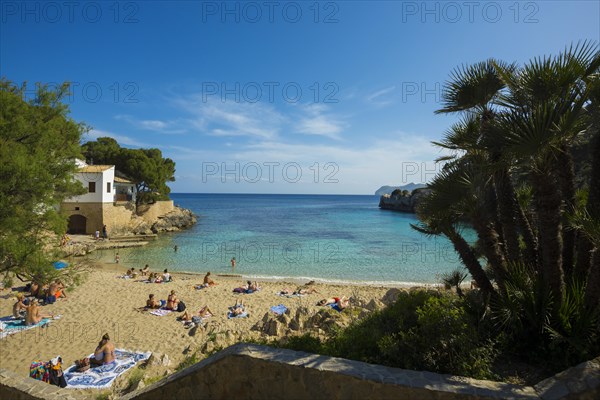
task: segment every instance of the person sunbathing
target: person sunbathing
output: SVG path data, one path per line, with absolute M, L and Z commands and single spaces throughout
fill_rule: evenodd
M 14 303 L 13 308 L 13 315 L 15 319 L 18 319 L 26 317 L 27 307 L 24 302 L 25 297 L 23 293 L 19 293 L 18 295 L 17 293 L 17 301 Z
M 166 309 L 175 310 L 177 310 L 179 301 L 175 293 L 175 290 L 171 290 L 170 294 L 167 299 Z
M 246 293 L 252 293 L 256 291 L 260 290 L 260 288 L 257 282 L 255 280 L 253 284 L 251 281 L 247 281 L 247 286 Z
M 96 365 L 100 365 L 107 364 L 115 360 L 115 349 L 114 345 L 110 340 L 108 333 L 105 333 L 102 338 L 94 352 L 94 358 L 90 358 L 90 363 Z
M 149 266 L 147 263 L 144 268 L 140 270 L 142 276 L 146 276 L 148 274 L 149 270 Z
M 146 308 L 157 309 L 161 307 L 161 305 L 160 301 L 156 300 L 154 294 L 149 294 L 149 297 L 146 302 Z
M 165 269 L 163 273 L 162 278 L 163 282 L 168 282 L 172 281 L 172 277 L 171 276 L 169 272 L 168 274 L 168 269 Z
M 26 325 L 30 326 L 38 324 L 40 322 L 45 318 L 54 318 L 53 314 L 48 315 L 40 313 L 40 308 L 36 300 L 30 300 L 29 306 L 27 306 L 26 315 Z
M 200 309 L 196 315 L 194 315 L 190 313 L 186 310 L 182 316 L 178 318 L 182 321 L 192 321 L 193 317 L 197 316 L 201 318 L 207 318 L 214 315 L 207 305 Z
M 211 273 L 209 270 L 205 276 L 203 282 L 204 286 L 208 287 L 217 285 L 217 283 L 210 278 Z
M 233 316 L 235 316 L 243 314 L 245 311 L 245 307 L 243 303 L 243 300 L 236 300 L 236 302 L 234 306 L 230 307 L 230 311 Z
M 57 280 L 56 283 L 57 286 L 56 291 L 56 298 L 58 299 L 62 297 L 62 298 L 66 298 L 66 289 L 64 285 L 61 280 Z
M 320 293 L 314 288 L 307 288 L 299 287 L 301 288 L 298 288 L 291 294 L 296 295 L 306 295 L 316 293 Z
M 318 306 L 324 306 L 329 305 L 336 304 L 340 310 L 342 310 L 348 307 L 349 303 L 349 299 L 344 296 L 340 297 L 342 298 L 336 297 L 329 298 L 327 299 L 323 299 L 318 302 L 317 303 Z
M 37 297 L 39 293 L 40 289 L 40 285 L 38 282 L 34 281 L 33 280 L 30 286 L 30 295 L 34 297 Z

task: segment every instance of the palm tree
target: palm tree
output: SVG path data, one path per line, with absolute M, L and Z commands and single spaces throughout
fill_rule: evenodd
M 460 233 L 460 227 L 463 220 L 477 220 L 476 199 L 472 189 L 465 190 L 474 186 L 470 181 L 468 173 L 457 164 L 448 166 L 437 176 L 429 186 L 431 193 L 418 204 L 417 211 L 420 223 L 410 225 L 416 230 L 428 235 L 444 235 L 449 239 L 469 272 L 481 290 L 487 294 L 495 295 L 495 290 L 478 260 L 476 253 Z M 491 227 L 480 224 L 477 228 L 479 239 L 490 245 L 486 247 L 486 256 L 492 265 L 498 267 L 502 256 L 498 247 L 494 247 L 495 233 Z
M 575 137 L 585 129 L 585 105 L 589 102 L 590 85 L 586 84 L 592 75 L 597 72 L 600 60 L 597 46 L 585 41 L 582 45 L 572 46 L 556 57 L 545 57 L 533 59 L 522 68 L 516 69 L 495 64 L 499 75 L 506 85 L 506 90 L 498 98 L 498 104 L 506 109 L 499 116 L 499 125 L 504 134 L 500 138 L 503 142 L 503 147 L 516 161 L 527 168 L 534 195 L 535 211 L 537 216 L 542 276 L 555 299 L 555 304 L 560 304 L 565 290 L 565 271 L 570 278 L 574 262 L 575 232 L 566 226 L 567 211 L 572 212 L 576 207 L 573 164 L 570 149 Z

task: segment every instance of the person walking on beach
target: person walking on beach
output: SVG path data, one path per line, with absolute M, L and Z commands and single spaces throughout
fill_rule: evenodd
M 235 268 L 236 263 L 236 259 L 234 256 L 231 260 L 231 262 L 232 272 Z
M 117 263 L 117 265 L 120 261 L 120 256 L 118 252 L 117 252 L 115 256 L 115 263 Z
M 108 238 L 107 227 L 106 225 L 103 225 L 102 231 L 102 235 L 105 240 L 109 239 Z

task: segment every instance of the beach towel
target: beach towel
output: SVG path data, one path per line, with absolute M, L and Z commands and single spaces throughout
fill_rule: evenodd
M 285 305 L 281 304 L 280 304 L 276 306 L 272 306 L 270 309 L 272 312 L 278 315 L 280 315 L 286 312 L 287 311 L 287 307 Z
M 171 313 L 172 311 L 173 310 L 161 309 L 156 309 L 151 311 L 150 310 L 150 314 L 158 316 L 165 316 Z
M 133 352 L 121 349 L 115 349 L 115 354 L 116 358 L 113 362 L 103 365 L 93 367 L 84 372 L 77 372 L 77 366 L 73 365 L 66 370 L 64 375 L 68 385 L 67 388 L 84 389 L 92 388 L 99 389 L 109 388 L 117 377 L 133 367 L 140 361 L 146 360 L 150 357 L 151 353 Z M 88 357 L 93 358 L 93 353 Z
M 339 308 L 338 304 L 336 303 L 332 303 L 334 304 L 329 304 L 330 307 L 335 310 L 339 312 L 342 312 L 343 310 Z
M 228 315 L 228 319 L 237 318 L 244 318 L 248 317 L 248 313 L 247 312 L 243 312 L 242 314 L 235 315 L 231 312 L 229 312 Z
M 49 318 L 44 318 L 37 324 L 29 326 L 25 325 L 24 319 L 16 319 L 15 320 L 13 316 L 1 317 L 0 320 L 3 326 L 2 330 L 3 329 L 0 333 L 0 340 L 10 335 L 15 334 L 20 332 L 38 327 L 42 327 L 50 323 L 53 320 Z M 61 315 L 58 315 L 53 318 L 55 319 L 59 319 Z

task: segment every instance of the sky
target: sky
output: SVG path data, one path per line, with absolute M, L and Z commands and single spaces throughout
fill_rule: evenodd
M 109 135 L 128 148 L 158 148 L 176 163 L 176 181 L 170 184 L 172 192 L 237 193 L 372 194 L 381 186 L 429 181 L 440 167 L 432 161 L 443 154 L 429 142 L 439 139 L 459 116 L 433 114 L 441 105 L 441 90 L 453 68 L 491 58 L 522 64 L 534 57 L 556 54 L 570 44 L 583 40 L 600 41 L 600 1 L 119 1 L 1 1 L 0 6 L 0 76 L 19 84 L 27 81 L 32 95 L 36 81 L 52 86 L 71 81 L 71 96 L 67 99 L 73 119 L 91 127 L 83 141 Z

